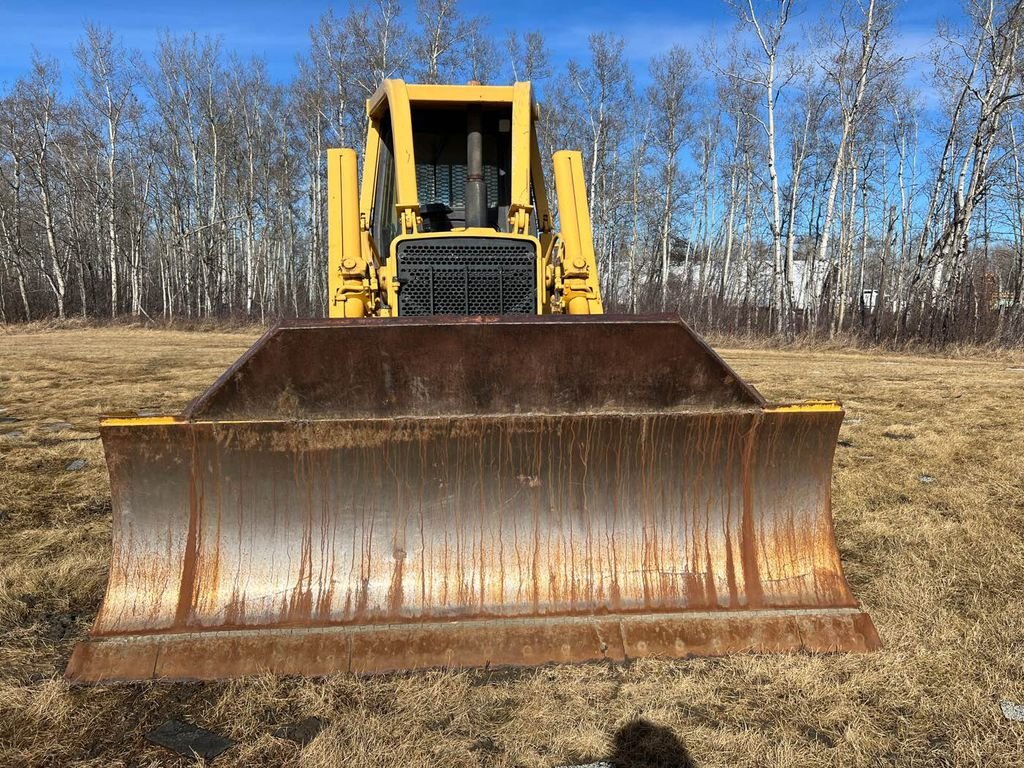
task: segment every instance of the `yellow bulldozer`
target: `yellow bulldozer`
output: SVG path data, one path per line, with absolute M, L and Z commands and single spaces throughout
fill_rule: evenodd
M 552 156 L 559 230 L 548 207 L 530 86 L 414 85 L 388 79 L 371 99 L 361 190 L 354 150 L 328 151 L 329 318 L 284 322 L 272 328 L 179 416 L 107 416 L 100 422 L 113 500 L 113 554 L 106 595 L 90 636 L 76 645 L 66 673 L 72 681 L 226 678 L 263 672 L 310 675 L 381 672 L 428 667 L 496 666 L 775 651 L 865 651 L 878 647 L 877 631 L 850 593 L 836 549 L 830 507 L 831 463 L 844 410 L 834 401 L 770 405 L 675 315 L 604 315 L 580 155 L 566 150 Z

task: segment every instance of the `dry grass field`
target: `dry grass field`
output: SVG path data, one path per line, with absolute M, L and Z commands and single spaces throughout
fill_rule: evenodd
M 170 718 L 189 720 L 237 741 L 214 765 L 553 766 L 623 756 L 639 767 L 647 756 L 672 755 L 677 766 L 1024 766 L 1024 723 L 1005 720 L 998 704 L 1024 698 L 1024 356 L 1007 354 L 950 359 L 856 352 L 725 350 L 725 357 L 771 399 L 838 396 L 848 411 L 837 454 L 834 503 L 839 548 L 853 589 L 874 618 L 886 648 L 875 655 L 764 656 L 553 667 L 511 673 L 435 672 L 364 679 L 342 676 L 321 680 L 258 678 L 219 684 L 160 684 L 71 688 L 60 677 L 74 642 L 88 631 L 103 593 L 109 552 L 111 502 L 96 426 L 102 412 L 139 408 L 178 409 L 220 373 L 254 339 L 254 332 L 204 333 L 113 328 L 109 329 L 0 331 L 0 766 L 178 765 L 178 757 L 145 741 L 142 734 Z M 308 716 L 320 717 L 329 725 L 305 747 L 273 734 L 279 727 Z

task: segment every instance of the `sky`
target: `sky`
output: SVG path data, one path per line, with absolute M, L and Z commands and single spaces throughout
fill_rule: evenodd
M 33 48 L 60 61 L 64 72 L 74 68 L 73 49 L 87 20 L 112 29 L 126 47 L 152 51 L 161 31 L 205 33 L 222 39 L 224 51 L 265 58 L 272 77 L 286 81 L 296 72 L 295 56 L 308 48 L 308 29 L 329 6 L 341 17 L 348 11 L 348 2 L 246 0 L 160 0 L 0 0 L 0 92 L 27 71 Z M 544 31 L 554 65 L 560 65 L 570 58 L 585 56 L 588 34 L 603 31 L 619 34 L 627 39 L 627 54 L 637 71 L 643 70 L 651 56 L 679 43 L 693 48 L 710 29 L 727 30 L 732 23 L 731 11 L 723 1 L 685 2 L 666 0 L 626 3 L 621 0 L 554 2 L 550 0 L 520 0 L 499 5 L 490 0 L 461 0 L 459 8 L 467 16 L 481 15 L 490 18 L 492 32 L 501 35 L 506 28 Z M 960 15 L 959 0 L 905 0 L 898 13 L 899 47 L 908 55 L 920 55 L 939 18 Z M 828 1 L 797 0 L 797 23 L 811 25 Z M 415 0 L 405 0 L 402 7 L 411 10 Z

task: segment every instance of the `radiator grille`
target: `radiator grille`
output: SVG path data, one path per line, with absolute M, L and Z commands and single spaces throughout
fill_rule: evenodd
M 399 289 L 399 314 L 403 316 L 430 315 L 499 315 L 536 313 L 536 275 L 537 253 L 533 242 L 511 239 L 454 237 L 400 242 L 397 247 Z

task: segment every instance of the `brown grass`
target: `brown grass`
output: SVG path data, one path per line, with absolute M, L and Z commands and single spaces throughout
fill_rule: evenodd
M 701 766 L 1024 766 L 1024 724 L 1004 720 L 997 706 L 1002 699 L 1024 702 L 1024 424 L 1019 402 L 1024 376 L 1019 356 L 950 359 L 828 351 L 726 350 L 726 358 L 771 399 L 838 396 L 849 410 L 837 456 L 834 505 L 839 546 L 852 587 L 875 619 L 886 649 L 873 655 L 741 656 L 680 662 L 646 661 L 624 666 L 558 666 L 512 673 L 434 672 L 363 679 L 340 675 L 326 680 L 259 678 L 220 684 L 162 684 L 71 689 L 60 677 L 72 646 L 88 629 L 104 590 L 110 531 L 109 491 L 95 424 L 101 412 L 145 408 L 177 410 L 223 370 L 254 338 L 254 333 L 203 333 L 125 328 L 33 330 L 0 336 L 0 416 L 20 420 L 0 424 L 0 765 L 175 765 L 172 754 L 146 743 L 141 734 L 169 718 L 187 719 L 239 741 L 215 765 L 551 766 L 637 752 L 635 745 L 666 744 L 653 751 Z M 330 723 L 305 749 L 271 735 L 277 727 L 314 714 Z M 79 457 L 88 463 L 80 472 L 65 469 Z M 46 425 L 59 420 L 72 426 L 51 431 Z

